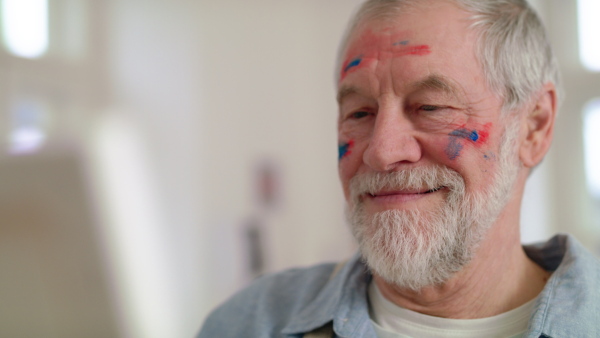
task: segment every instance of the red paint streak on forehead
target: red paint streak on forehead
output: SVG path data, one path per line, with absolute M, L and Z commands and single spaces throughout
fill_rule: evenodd
M 419 45 L 417 46 L 413 46 L 408 48 L 405 52 L 405 54 L 400 54 L 403 55 L 421 55 L 419 56 L 427 55 L 431 53 L 431 48 L 427 45 Z
M 391 32 L 391 29 L 387 28 L 377 35 L 371 30 L 367 30 L 358 37 L 353 40 L 346 53 L 346 58 L 341 68 L 340 81 L 349 73 L 365 67 L 376 61 L 383 61 L 403 56 L 412 55 L 422 56 L 430 54 L 432 49 L 427 45 L 413 45 L 410 40 L 411 33 L 407 31 Z

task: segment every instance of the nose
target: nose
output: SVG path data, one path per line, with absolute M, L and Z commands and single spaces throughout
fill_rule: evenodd
M 375 171 L 390 171 L 401 165 L 413 163 L 419 161 L 422 156 L 422 152 L 421 145 L 415 137 L 415 131 L 412 122 L 402 112 L 396 109 L 379 110 L 377 115 L 367 148 L 363 154 L 363 162 Z

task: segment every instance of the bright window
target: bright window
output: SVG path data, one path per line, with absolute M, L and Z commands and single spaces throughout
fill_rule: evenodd
M 585 159 L 587 179 L 589 189 L 591 194 L 596 198 L 600 199 L 600 117 L 600 97 L 587 104 L 584 111 L 584 137 Z
M 2 22 L 2 27 L 4 42 L 9 51 L 18 56 L 26 58 L 36 58 L 41 56 L 48 50 L 48 0 L 1 0 Z
M 582 62 L 584 67 L 591 71 L 600 72 L 600 39 L 599 35 L 600 31 L 600 0 L 578 0 L 579 46 L 581 63 Z

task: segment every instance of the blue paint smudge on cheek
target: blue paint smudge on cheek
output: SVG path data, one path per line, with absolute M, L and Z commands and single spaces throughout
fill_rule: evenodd
M 447 146 L 445 150 L 446 154 L 449 158 L 451 160 L 453 160 L 460 156 L 460 153 L 463 148 L 463 146 L 457 138 L 451 137 L 450 136 L 450 141 Z
M 488 152 L 484 153 L 483 157 L 487 160 L 494 160 L 496 159 L 496 155 L 492 152 Z
M 346 72 L 351 69 L 351 68 L 356 67 L 360 65 L 362 61 L 362 59 L 360 56 L 349 63 L 344 70 L 344 72 Z
M 476 130 L 471 131 L 463 128 L 462 129 L 458 129 L 453 131 L 448 135 L 458 137 L 465 139 L 468 139 L 474 142 L 478 141 L 479 139 L 479 135 Z
M 344 143 L 346 144 L 339 145 L 338 148 L 338 161 L 340 161 L 343 157 L 347 155 L 350 147 L 350 144 L 348 143 Z

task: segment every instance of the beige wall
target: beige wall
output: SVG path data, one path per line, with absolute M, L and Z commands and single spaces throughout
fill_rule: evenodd
M 110 60 L 113 89 L 113 109 L 139 131 L 140 141 L 148 150 L 149 175 L 155 177 L 153 190 L 163 219 L 154 225 L 154 230 L 166 235 L 162 254 L 170 272 L 183 277 L 168 281 L 161 287 L 174 299 L 172 305 L 180 310 L 182 332 L 190 333 L 197 329 L 206 312 L 253 278 L 247 269 L 247 244 L 243 235 L 249 220 L 258 219 L 261 224 L 266 272 L 346 257 L 355 249 L 343 222 L 343 207 L 337 174 L 336 108 L 334 98 L 333 65 L 339 37 L 356 1 L 308 1 L 289 3 L 271 0 L 248 2 L 138 1 L 114 2 L 111 8 Z M 256 171 L 265 161 L 277 169 L 280 183 L 279 199 L 274 209 L 264 210 L 256 201 Z M 142 318 L 138 326 L 157 326 Z M 174 330 L 177 323 L 166 324 Z M 146 332 L 141 327 L 132 332 Z
M 57 56 L 31 63 L 0 53 L 0 95 L 6 102 L 22 88 L 41 86 L 43 95 L 69 103 L 54 110 L 48 145 L 40 154 L 22 158 L 0 155 L 0 238 L 2 257 L 0 264 L 15 273 L 0 280 L 10 302 L 1 305 L 0 327 L 6 330 L 45 330 L 56 336 L 180 337 L 193 335 L 210 309 L 253 278 L 248 269 L 248 243 L 244 234 L 251 220 L 260 221 L 266 272 L 347 257 L 356 249 L 343 220 L 343 200 L 337 176 L 336 106 L 333 73 L 337 45 L 346 21 L 359 0 L 274 1 L 115 0 L 104 3 L 87 0 L 62 0 L 59 4 L 84 4 L 90 19 L 87 53 L 83 52 L 77 68 Z M 581 109 L 584 101 L 599 94 L 598 76 L 583 72 L 576 57 L 575 2 L 537 0 L 534 4 L 541 9 L 562 64 L 568 96 L 558 121 L 554 150 L 528 183 L 522 223 L 524 241 L 540 240 L 559 230 L 575 233 L 590 248 L 598 248 L 598 222 L 584 185 L 581 144 Z M 277 204 L 264 208 L 257 200 L 257 171 L 266 163 L 278 172 Z M 78 327 L 64 320 L 71 315 L 80 317 Z M 2 122 L 8 122 L 9 105 L 4 103 Z M 0 123 L 3 138 L 9 131 L 8 123 Z M 5 304 L 14 304 L 19 311 L 10 310 Z M 20 324 L 31 321 L 39 326 Z
M 115 315 L 112 310 L 109 280 L 103 269 L 103 259 L 98 248 L 96 224 L 92 218 L 88 192 L 85 186 L 85 176 L 80 162 L 74 155 L 55 155 L 49 157 L 3 159 L 0 164 L 0 267 L 0 337 L 115 337 L 118 333 Z

